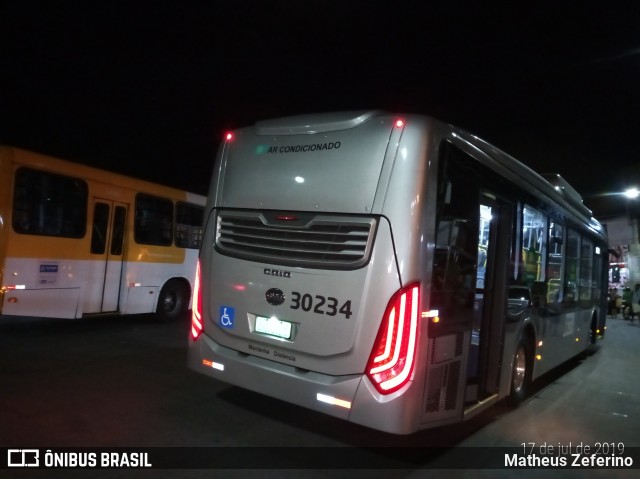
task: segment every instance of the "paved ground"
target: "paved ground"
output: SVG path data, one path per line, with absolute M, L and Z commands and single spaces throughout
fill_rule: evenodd
M 385 435 L 227 385 L 189 371 L 186 367 L 187 322 L 160 325 L 148 316 L 72 321 L 43 320 L 15 321 L 0 320 L 0 447 L 218 447 L 232 447 L 224 451 L 240 452 L 240 467 L 257 468 L 253 456 L 288 453 L 310 458 L 315 464 L 329 468 L 338 464 L 343 470 L 303 470 L 305 477 L 431 477 L 446 473 L 446 477 L 540 477 L 541 470 L 519 469 L 437 471 L 432 468 L 453 463 L 464 466 L 466 454 L 485 454 L 489 447 L 558 447 L 612 444 L 640 450 L 640 324 L 609 317 L 607 336 L 587 359 L 573 361 L 539 381 L 535 394 L 515 411 L 500 405 L 465 424 L 426 431 L 407 437 Z M 65 469 L 53 477 L 212 477 L 212 471 L 82 471 Z M 300 471 L 285 470 L 253 471 L 217 470 L 215 477 L 300 477 Z M 586 471 L 592 477 L 637 477 L 638 470 Z M 1 471 L 0 477 L 52 477 L 49 471 Z M 584 470 L 545 470 L 545 477 L 585 477 Z M 362 470 L 370 464 L 376 470 Z M 296 449 L 291 446 L 304 446 L 309 449 Z

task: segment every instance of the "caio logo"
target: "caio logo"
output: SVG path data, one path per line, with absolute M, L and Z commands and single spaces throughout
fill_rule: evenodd
M 285 300 L 285 295 L 283 291 L 277 288 L 270 288 L 265 294 L 265 298 L 268 303 L 274 306 L 278 306 L 283 304 Z

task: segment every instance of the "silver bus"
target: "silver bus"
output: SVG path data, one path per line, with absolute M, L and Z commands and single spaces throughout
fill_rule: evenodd
M 190 368 L 213 378 L 375 429 L 398 434 L 465 420 L 502 399 L 522 402 L 533 379 L 586 350 L 603 332 L 606 310 L 607 239 L 604 231 L 572 187 L 557 175 L 543 177 L 505 153 L 468 132 L 427 116 L 390 114 L 376 110 L 289 117 L 265 121 L 228 133 L 217 157 L 205 213 L 206 223 L 196 281 L 188 358 Z

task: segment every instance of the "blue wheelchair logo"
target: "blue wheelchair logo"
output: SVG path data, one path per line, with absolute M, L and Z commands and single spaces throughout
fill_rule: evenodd
M 219 324 L 224 328 L 230 329 L 234 328 L 234 319 L 235 311 L 233 307 L 225 306 L 221 306 L 219 310 Z

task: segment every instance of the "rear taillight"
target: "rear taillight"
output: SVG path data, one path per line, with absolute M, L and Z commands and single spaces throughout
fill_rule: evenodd
M 198 261 L 196 269 L 196 274 L 194 282 L 194 286 L 192 302 L 192 315 L 191 336 L 193 340 L 197 340 L 203 331 L 202 312 L 201 278 L 200 267 L 200 262 Z
M 399 389 L 409 381 L 413 369 L 414 363 L 419 312 L 419 283 L 413 283 L 397 291 L 389 301 L 372 350 L 366 369 L 366 374 L 378 391 L 383 394 L 388 394 Z

